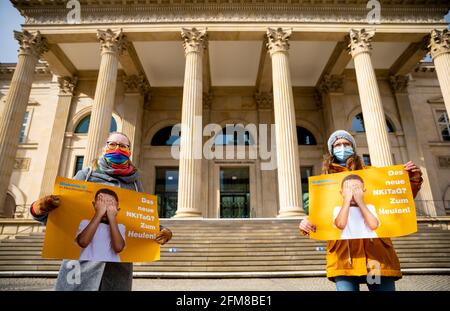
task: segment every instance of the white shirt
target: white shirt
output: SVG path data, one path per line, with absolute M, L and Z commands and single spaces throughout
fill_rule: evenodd
M 100 223 L 98 226 L 90 244 L 86 248 L 82 249 L 79 260 L 94 261 L 116 262 L 120 262 L 120 257 L 114 250 L 112 246 L 111 236 L 110 231 L 110 227 L 108 224 Z M 88 220 L 82 220 L 79 226 L 77 235 L 79 234 L 86 228 L 90 221 Z M 118 224 L 118 228 L 121 235 L 125 242 L 125 226 L 122 224 Z
M 376 238 L 378 237 L 375 231 L 372 230 L 368 227 L 358 206 L 349 206 L 349 213 L 346 227 L 341 231 L 341 239 L 351 239 L 372 238 Z M 333 225 L 342 207 L 339 206 L 334 208 L 333 215 Z M 366 205 L 368 209 L 374 216 L 379 222 L 374 205 Z

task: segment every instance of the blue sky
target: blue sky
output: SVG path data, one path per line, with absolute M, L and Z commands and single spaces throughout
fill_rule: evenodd
M 13 30 L 21 30 L 21 25 L 24 21 L 24 19 L 19 13 L 12 5 L 9 0 L 0 0 L 0 45 L 1 49 L 0 52 L 0 62 L 6 63 L 9 62 L 13 62 L 13 63 L 17 61 L 17 54 L 18 46 L 17 42 L 13 37 Z M 450 23 L 450 11 L 446 16 L 446 20 Z

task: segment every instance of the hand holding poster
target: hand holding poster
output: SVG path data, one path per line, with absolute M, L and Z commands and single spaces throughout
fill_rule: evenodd
M 416 212 L 408 175 L 402 165 L 380 168 L 375 168 L 309 177 L 310 205 L 310 212 L 309 219 L 316 227 L 316 232 L 310 232 L 311 239 L 324 240 L 356 239 L 363 238 L 394 237 L 411 234 L 417 231 Z
M 157 211 L 157 198 L 152 195 L 100 184 L 58 177 L 55 182 L 54 194 L 60 197 L 60 206 L 48 215 L 42 258 L 74 259 L 96 261 L 123 262 L 145 262 L 159 260 L 160 256 L 160 246 L 154 240 L 159 230 L 159 221 Z

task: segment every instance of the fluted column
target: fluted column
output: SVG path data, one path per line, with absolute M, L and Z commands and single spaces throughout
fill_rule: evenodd
M 55 179 L 58 174 L 59 166 L 60 166 L 64 140 L 67 123 L 74 92 L 78 79 L 77 77 L 58 77 L 59 89 L 58 100 L 56 109 L 55 118 L 53 124 L 48 152 L 45 164 L 44 173 L 41 186 L 40 198 L 41 197 L 52 193 Z
M 48 45 L 46 41 L 39 32 L 31 33 L 27 31 L 13 33 L 19 44 L 19 49 L 18 60 L 0 118 L 0 215 L 3 215 L 3 211 L 5 199 L 11 176 L 18 146 L 20 133 L 24 116 L 29 99 L 36 64 L 41 55 L 48 50 Z
M 436 29 L 431 32 L 430 43 L 430 53 L 432 57 L 439 82 L 443 96 L 446 109 L 449 116 L 450 116 L 450 33 L 448 29 L 438 30 Z
M 267 32 L 268 41 L 267 45 L 272 61 L 273 92 L 274 98 L 274 111 L 278 177 L 279 199 L 279 212 L 278 217 L 294 217 L 303 215 L 301 196 L 301 185 L 300 172 L 296 126 L 295 111 L 288 56 L 289 45 L 288 41 L 291 34 L 291 29 L 284 29 L 280 28 L 276 29 L 269 28 Z
M 178 205 L 175 217 L 202 217 L 202 212 L 197 203 L 197 198 L 200 196 L 202 139 L 201 132 L 202 124 L 201 120 L 202 116 L 202 60 L 205 47 L 206 49 L 207 39 L 206 30 L 193 29 L 183 29 L 181 34 L 185 51 L 186 61 L 183 92 L 182 113 L 182 121 L 180 149 L 179 172 L 178 197 Z
M 375 73 L 371 61 L 371 41 L 375 33 L 364 29 L 358 30 L 351 29 L 350 34 L 350 38 L 349 49 L 354 61 L 356 75 L 366 134 L 371 161 L 372 165 L 378 167 L 389 166 L 393 164 L 391 151 L 384 112 Z
M 101 60 L 94 101 L 92 109 L 88 134 L 88 140 L 84 158 L 83 166 L 90 166 L 93 160 L 98 157 L 109 133 L 116 91 L 118 64 L 118 57 L 125 47 L 125 39 L 122 31 L 114 31 L 107 29 L 106 31 L 98 30 L 97 36 L 101 44 Z
M 130 76 L 126 76 L 123 80 L 125 89 L 124 92 L 124 104 L 125 108 L 123 120 L 122 132 L 127 135 L 130 140 L 131 146 L 131 159 L 134 165 L 138 167 L 139 165 L 142 130 L 142 121 L 143 117 L 144 101 L 149 98 L 150 86 L 144 75 L 132 75 Z

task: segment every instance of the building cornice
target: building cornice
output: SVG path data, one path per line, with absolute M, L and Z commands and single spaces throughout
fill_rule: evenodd
M 0 76 L 4 77 L 7 76 L 12 76 L 14 72 L 17 65 L 16 63 L 0 63 Z M 50 75 L 52 74 L 48 65 L 46 62 L 41 62 L 36 65 L 35 70 L 35 74 L 40 75 Z
M 111 0 L 106 4 L 99 0 L 80 0 L 81 14 L 80 24 L 107 24 L 130 23 L 134 24 L 149 23 L 213 23 L 217 22 L 262 23 L 367 23 L 367 15 L 370 10 L 366 8 L 367 0 L 316 0 L 313 5 L 310 0 L 291 0 L 287 2 L 280 0 L 261 0 L 257 2 L 250 0 L 197 0 L 195 4 L 188 0 L 153 0 L 127 1 L 125 6 L 123 0 Z M 430 0 L 425 3 L 421 0 L 415 0 L 408 1 L 408 5 L 399 5 L 397 1 L 383 1 L 383 8 L 380 22 L 383 24 L 398 23 L 415 24 L 444 23 L 444 16 L 450 8 L 447 0 Z M 42 0 L 10 0 L 25 18 L 26 25 L 40 25 L 67 24 L 67 16 L 70 10 L 66 8 L 66 1 Z

